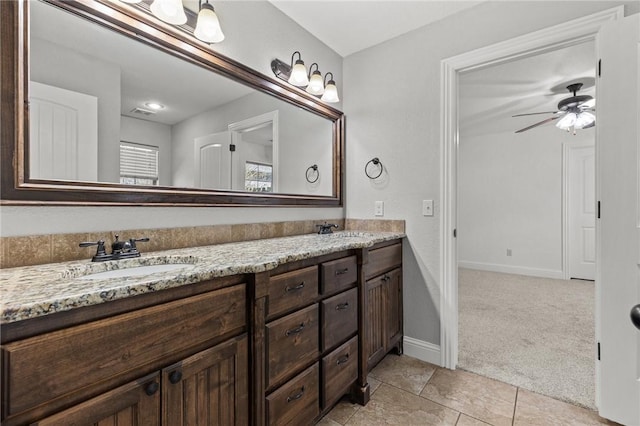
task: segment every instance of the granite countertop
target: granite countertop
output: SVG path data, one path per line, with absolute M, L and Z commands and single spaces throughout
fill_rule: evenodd
M 403 233 L 343 231 L 325 235 L 313 234 L 224 244 L 147 253 L 138 258 L 103 262 L 75 261 L 5 269 L 0 270 L 0 299 L 2 303 L 1 323 L 10 323 L 82 307 L 103 303 L 128 297 L 194 283 L 218 277 L 240 274 L 262 272 L 271 270 L 284 263 L 310 258 L 343 250 L 370 247 L 377 243 L 404 237 Z M 159 272 L 143 275 L 101 279 L 83 279 L 82 277 L 91 274 L 140 266 L 184 263 L 184 266 L 167 272 Z

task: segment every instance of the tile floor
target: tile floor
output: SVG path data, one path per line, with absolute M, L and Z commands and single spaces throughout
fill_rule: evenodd
M 322 426 L 383 425 L 415 425 L 498 426 L 529 425 L 560 426 L 617 425 L 598 416 L 596 412 L 572 405 L 501 382 L 461 370 L 449 370 L 403 355 L 388 354 L 371 372 L 368 379 L 370 385 L 371 401 L 363 408 L 344 399 L 317 424 Z

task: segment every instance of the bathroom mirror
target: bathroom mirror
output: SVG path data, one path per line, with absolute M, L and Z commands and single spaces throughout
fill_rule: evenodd
M 99 0 L 69 1 L 37 1 L 0 2 L 2 15 L 12 18 L 14 26 L 2 24 L 2 93 L 15 93 L 14 103 L 3 96 L 2 121 L 2 204 L 21 203 L 172 204 L 211 205 L 241 204 L 266 205 L 341 205 L 342 161 L 344 134 L 342 113 L 296 88 L 215 53 L 209 46 L 198 41 L 187 31 L 168 25 L 127 4 Z M 317 165 L 320 179 L 312 183 L 305 178 L 308 167 Z M 13 56 L 13 63 L 4 59 Z

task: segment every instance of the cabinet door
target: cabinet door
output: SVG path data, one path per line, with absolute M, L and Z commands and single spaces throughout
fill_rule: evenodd
M 398 267 L 385 275 L 386 279 L 386 317 L 385 319 L 386 331 L 385 352 L 388 352 L 393 346 L 397 345 L 402 337 L 402 321 L 403 317 L 402 308 L 402 270 Z
M 124 385 L 61 412 L 36 422 L 31 425 L 44 426 L 90 425 L 99 426 L 160 426 L 160 378 L 157 372 L 136 381 Z
M 210 425 L 245 425 L 249 423 L 248 414 L 248 347 L 246 334 L 196 354 L 164 369 L 162 373 L 163 393 L 163 424 L 172 426 L 191 425 L 205 426 Z
M 385 276 L 378 276 L 366 282 L 365 307 L 365 340 L 364 348 L 367 355 L 368 365 L 368 369 L 372 368 L 375 364 L 383 358 L 385 354 L 386 332 L 385 320 L 387 307 L 386 286 L 386 281 Z

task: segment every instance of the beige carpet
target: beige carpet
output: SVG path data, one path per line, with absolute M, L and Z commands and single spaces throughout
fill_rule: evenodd
M 574 280 L 559 280 L 463 269 L 459 269 L 459 368 L 492 378 L 545 395 L 590 408 L 595 408 L 595 375 L 594 282 Z

